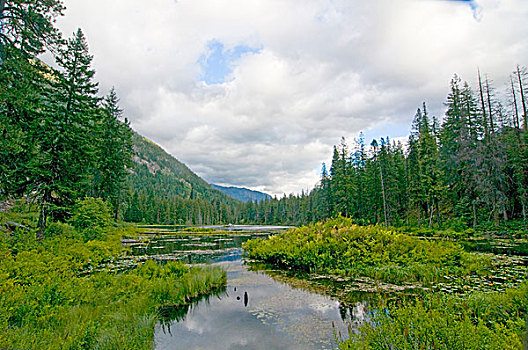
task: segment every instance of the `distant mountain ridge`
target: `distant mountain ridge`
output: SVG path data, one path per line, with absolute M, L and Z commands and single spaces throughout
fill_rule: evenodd
M 166 224 L 210 224 L 222 222 L 233 222 L 237 220 L 238 214 L 236 209 L 240 202 L 218 190 L 213 188 L 205 181 L 193 172 L 189 168 L 152 141 L 134 132 L 132 139 L 134 154 L 133 163 L 129 170 L 127 182 L 128 191 L 125 195 L 124 221 Z
M 218 190 L 235 199 L 245 202 L 251 201 L 255 201 L 259 202 L 263 200 L 271 199 L 272 197 L 268 194 L 261 192 L 241 187 L 233 187 L 235 186 L 226 187 L 214 184 L 211 184 L 211 188 L 212 187 Z

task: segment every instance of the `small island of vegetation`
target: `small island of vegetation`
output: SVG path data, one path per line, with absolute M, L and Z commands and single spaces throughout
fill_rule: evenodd
M 521 280 L 492 284 L 490 288 L 469 292 L 463 284 L 475 279 L 487 280 L 496 275 L 491 271 L 500 263 L 494 260 L 492 254 L 466 252 L 462 245 L 448 238 L 434 237 L 418 237 L 411 234 L 378 226 L 358 226 L 352 219 L 340 217 L 321 223 L 300 227 L 265 239 L 253 239 L 244 244 L 247 257 L 288 269 L 320 275 L 336 276 L 353 282 L 369 280 L 376 290 L 398 292 L 406 285 L 414 293 L 398 298 L 394 302 L 382 301 L 372 307 L 369 320 L 361 326 L 358 333 L 351 334 L 349 339 L 340 343 L 341 348 L 360 349 L 397 349 L 420 348 L 453 349 L 518 349 L 522 347 L 526 331 L 526 318 L 528 314 L 528 283 Z M 456 281 L 461 287 L 462 293 L 452 293 L 442 288 L 447 280 Z M 507 284 L 511 286 L 505 290 L 500 288 Z M 527 273 L 524 268 L 523 279 Z

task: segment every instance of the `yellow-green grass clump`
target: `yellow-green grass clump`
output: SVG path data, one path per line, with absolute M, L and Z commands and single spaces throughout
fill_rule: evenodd
M 124 225 L 115 225 L 106 220 L 91 220 L 95 215 L 108 219 L 108 215 L 95 209 L 102 204 L 96 200 L 90 199 L 80 204 L 69 223 L 53 223 L 48 226 L 43 238 L 37 239 L 37 229 L 31 227 L 31 221 L 13 230 L 7 229 L 0 233 L 0 348 L 13 349 L 152 349 L 154 327 L 159 318 L 158 311 L 161 306 L 181 305 L 196 297 L 210 292 L 225 285 L 227 275 L 220 268 L 189 267 L 180 262 L 169 262 L 162 264 L 149 260 L 142 264 L 129 266 L 126 272 L 118 273 L 109 271 L 105 266 L 123 254 L 120 239 L 123 235 L 133 234 L 133 229 Z M 13 216 L 3 213 L 1 225 Z M 95 270 L 99 272 L 86 273 Z
M 423 299 L 409 300 L 404 303 L 388 303 L 378 306 L 370 311 L 366 321 L 356 333 L 350 335 L 350 339 L 340 342 L 340 349 L 440 349 L 444 350 L 457 349 L 488 349 L 492 350 L 523 349 L 526 335 L 526 317 L 528 313 L 528 284 L 524 283 L 516 289 L 509 289 L 505 292 L 483 293 L 479 292 L 461 297 L 450 295 L 429 293 Z
M 491 265 L 491 257 L 465 252 L 461 245 L 451 241 L 435 240 L 426 240 L 385 229 L 379 226 L 359 226 L 354 224 L 352 220 L 341 217 L 324 222 L 297 228 L 270 237 L 266 240 L 250 240 L 244 246 L 247 257 L 277 265 L 283 268 L 312 272 L 335 274 L 350 277 L 367 277 L 390 283 L 419 282 L 425 284 L 437 283 L 446 275 L 467 275 L 484 273 Z

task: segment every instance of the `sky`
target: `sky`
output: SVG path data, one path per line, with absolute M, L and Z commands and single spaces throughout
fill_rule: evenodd
M 106 94 L 114 86 L 120 98 L 120 104 L 133 129 L 157 143 L 208 182 L 249 188 L 280 196 L 312 189 L 319 180 L 322 162 L 330 163 L 332 148 L 343 136 L 351 143 L 362 131 L 367 141 L 388 136 L 392 139 L 406 139 L 415 112 L 425 100 L 431 114 L 442 117 L 451 78 L 456 73 L 475 87 L 477 68 L 489 76 L 499 94 L 505 88 L 509 75 L 518 64 L 528 66 L 528 0 L 288 0 L 149 0 L 65 0 L 65 16 L 58 19 L 57 25 L 67 37 L 80 27 L 87 37 L 101 94 Z

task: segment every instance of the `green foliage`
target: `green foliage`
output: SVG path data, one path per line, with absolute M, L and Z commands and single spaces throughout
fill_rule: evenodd
M 89 53 L 86 39 L 80 28 L 69 40 L 62 40 L 60 32 L 54 27 L 55 18 L 63 13 L 64 7 L 60 0 L 35 1 L 30 0 L 2 0 L 2 31 L 0 38 L 0 131 L 0 199 L 27 197 L 39 204 L 39 237 L 42 237 L 49 216 L 56 220 L 66 220 L 69 211 L 77 199 L 87 196 L 98 196 L 111 200 L 113 207 L 118 208 L 121 200 L 119 190 L 124 179 L 125 166 L 131 158 L 131 137 L 127 123 L 120 122 L 115 91 L 103 106 L 99 105 L 97 83 L 93 79 L 95 72 L 91 67 L 92 57 Z M 59 70 L 53 69 L 36 58 L 46 47 L 54 54 Z
M 504 293 L 475 293 L 463 298 L 440 294 L 429 294 L 423 299 L 380 305 L 372 311 L 368 321 L 361 326 L 358 333 L 350 335 L 350 339 L 340 343 L 340 349 L 498 349 L 522 349 L 526 329 L 526 316 L 528 312 L 528 284 L 524 283 L 520 288 L 508 290 Z
M 101 142 L 100 146 L 97 150 L 97 162 L 94 174 L 92 188 L 92 195 L 100 197 L 108 201 L 112 204 L 114 211 L 114 216 L 117 221 L 120 210 L 120 206 L 123 201 L 126 187 L 127 168 L 132 166 L 131 160 L 133 155 L 132 144 L 132 131 L 126 118 L 121 122 L 123 113 L 118 104 L 119 100 L 116 91 L 112 88 L 110 93 L 103 99 L 100 122 L 103 127 L 99 128 L 99 133 L 98 137 Z
M 41 53 L 46 45 L 52 45 L 60 36 L 57 30 L 53 25 L 56 17 L 62 14 L 64 7 L 60 0 L 49 0 L 45 1 L 31 0 L 4 0 L 2 3 L 2 12 L 0 13 L 3 24 L 2 34 L 0 37 L 0 60 L 2 61 L 9 57 L 8 49 L 16 49 L 27 55 L 35 55 Z
M 72 215 L 69 221 L 77 230 L 83 234 L 85 241 L 105 238 L 106 231 L 112 223 L 112 218 L 108 204 L 99 198 L 86 198 L 76 202 L 72 212 Z
M 45 232 L 45 237 L 47 238 L 56 237 L 60 237 L 68 239 L 82 239 L 84 238 L 82 234 L 79 234 L 79 231 L 76 230 L 76 228 L 69 224 L 60 222 L 54 222 L 49 224 Z
M 152 345 L 154 326 L 158 319 L 158 309 L 163 306 L 185 304 L 188 300 L 225 284 L 226 279 L 225 272 L 218 268 L 190 268 L 179 262 L 168 262 L 163 265 L 150 260 L 123 273 L 112 273 L 104 270 L 104 263 L 111 261 L 122 252 L 119 238 L 123 233 L 130 234 L 129 228 L 112 228 L 107 240 L 84 241 L 74 227 L 67 224 L 53 223 L 47 228 L 46 237 L 38 244 L 33 230 L 25 230 L 4 235 L 0 240 L 0 348 L 31 348 L 46 349 L 69 348 L 120 349 L 150 349 Z M 86 273 L 95 270 L 99 272 Z
M 354 224 L 352 220 L 342 217 L 290 230 L 284 233 L 272 236 L 267 240 L 250 240 L 244 246 L 247 257 L 275 264 L 285 268 L 316 272 L 337 273 L 348 276 L 364 276 L 387 282 L 400 283 L 416 281 L 428 284 L 440 281 L 445 274 L 468 275 L 472 273 L 483 273 L 491 263 L 489 258 L 475 256 L 465 252 L 462 246 L 450 241 L 421 239 L 375 226 L 362 227 Z
M 127 179 L 129 190 L 126 194 L 123 216 L 124 220 L 131 222 L 140 222 L 152 224 L 172 224 L 195 225 L 238 222 L 240 216 L 240 208 L 243 203 L 229 197 L 223 193 L 213 188 L 202 179 L 192 172 L 189 168 L 167 153 L 162 148 L 138 134 L 134 133 L 132 137 L 135 155 L 135 160 Z
M 218 231 L 217 229 L 213 228 L 195 227 L 188 227 L 183 230 L 184 232 L 201 233 L 214 233 Z
M 0 210 L 0 222 L 5 223 L 9 221 L 18 223 L 19 224 L 25 226 L 33 227 L 37 225 L 38 217 L 37 206 L 28 202 L 26 199 L 20 199 L 16 201 L 10 201 L 7 208 L 3 210 Z

